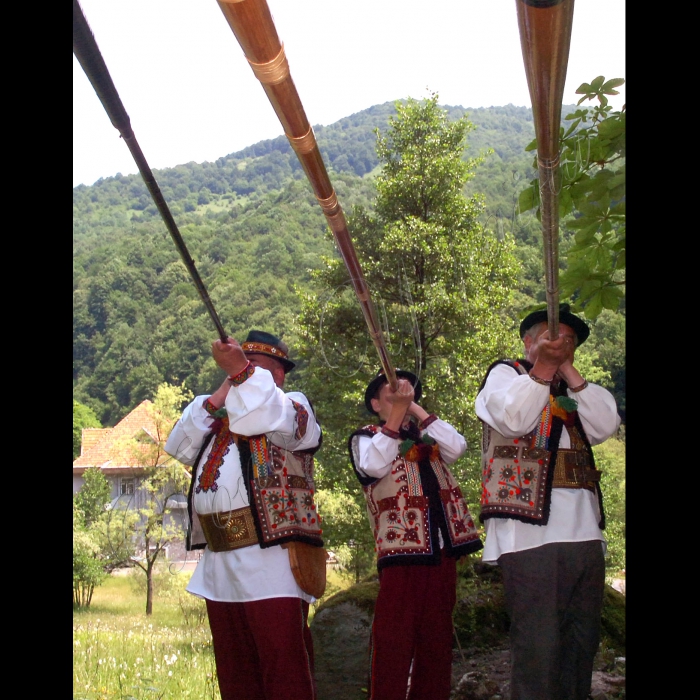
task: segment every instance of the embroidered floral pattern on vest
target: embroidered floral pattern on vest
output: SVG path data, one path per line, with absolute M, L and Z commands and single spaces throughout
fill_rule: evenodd
M 383 538 L 379 532 L 379 516 L 375 520 L 375 539 L 378 545 L 389 543 L 389 546 L 400 547 L 402 552 L 423 551 L 430 544 L 428 525 L 426 516 L 428 503 L 422 494 L 419 471 L 416 464 L 397 459 L 391 473 L 395 478 L 395 483 L 403 482 L 398 489 L 396 497 L 383 499 L 380 509 L 381 517 L 385 524 Z M 402 508 L 400 504 L 401 500 L 405 501 Z
M 559 446 L 550 444 L 553 420 L 557 419 L 563 422 L 562 430 L 568 430 L 574 450 L 587 450 L 583 440 L 577 443 L 573 436 L 578 435 L 576 410 L 578 405 L 576 401 L 567 396 L 556 396 L 556 388 L 543 410 L 536 428 L 530 434 L 515 438 L 506 438 L 486 423 L 482 423 L 482 485 L 480 521 L 493 517 L 511 518 L 538 524 L 547 524 L 551 484 L 550 465 L 553 451 Z M 504 363 L 520 374 L 527 373 L 527 368 L 522 363 L 506 361 Z
M 261 527 L 265 541 L 274 541 L 283 537 L 288 538 L 293 535 L 303 535 L 308 538 L 319 539 L 321 534 L 320 517 L 317 513 L 314 498 L 313 473 L 313 456 L 307 453 L 293 453 L 268 442 L 265 434 L 249 438 L 250 449 L 253 460 L 253 477 L 252 487 Z
M 424 494 L 420 473 L 419 460 L 428 460 L 438 482 L 440 503 L 434 505 L 438 508 L 442 507 L 452 548 L 470 544 L 473 552 L 482 548 L 473 520 L 458 485 L 441 459 L 439 445 L 429 436 L 416 433 L 399 443 L 399 453 L 392 466 L 390 475 L 363 485 L 363 490 L 367 504 L 367 512 L 374 534 L 380 568 L 387 557 L 398 555 L 433 555 L 433 544 L 431 540 L 429 513 L 429 498 Z M 380 431 L 387 434 L 385 427 L 370 425 L 360 430 L 374 434 Z M 354 465 L 359 457 L 351 438 L 351 459 Z

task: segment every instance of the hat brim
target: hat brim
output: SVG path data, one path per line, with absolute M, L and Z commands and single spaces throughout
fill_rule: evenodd
M 253 355 L 263 355 L 271 358 L 275 360 L 280 363 L 283 367 L 285 374 L 289 372 L 295 368 L 296 364 L 290 360 L 264 352 L 257 351 L 255 352 L 245 352 L 246 357 Z
M 383 384 L 387 382 L 387 377 L 383 374 L 379 374 L 370 382 L 366 389 L 364 400 L 365 406 L 370 413 L 374 415 L 378 415 L 372 406 L 371 400 L 376 397 L 377 393 Z M 408 371 L 400 370 L 396 370 L 396 374 L 397 378 L 403 378 L 410 381 L 414 388 L 414 402 L 418 402 L 422 395 L 422 386 L 420 380 L 416 375 Z
M 559 316 L 559 323 L 564 324 L 572 328 L 577 337 L 577 346 L 580 346 L 588 337 L 590 333 L 590 329 L 588 325 L 579 318 L 568 311 L 560 311 Z M 548 321 L 547 309 L 532 312 L 521 322 L 519 331 L 521 339 L 530 328 L 539 323 Z

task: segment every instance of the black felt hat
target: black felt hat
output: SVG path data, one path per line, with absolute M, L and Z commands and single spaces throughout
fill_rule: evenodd
M 570 312 L 570 305 L 566 303 L 562 303 L 559 307 L 559 322 L 572 328 L 577 336 L 577 346 L 581 345 L 588 337 L 590 333 L 590 328 L 583 320 Z M 531 313 L 524 318 L 520 325 L 519 333 L 522 340 L 527 331 L 533 326 L 542 322 L 548 322 L 548 316 L 546 308 Z
M 288 359 L 288 348 L 286 344 L 277 337 L 272 334 L 263 331 L 251 330 L 241 346 L 246 355 L 253 354 L 257 354 L 266 355 L 279 361 L 284 367 L 285 374 L 295 368 L 295 363 Z
M 381 369 L 376 376 L 369 384 L 366 389 L 364 402 L 367 409 L 371 414 L 378 415 L 376 411 L 372 408 L 371 400 L 376 397 L 379 390 L 383 384 L 387 382 L 387 377 Z M 397 378 L 403 378 L 409 380 L 414 388 L 414 402 L 418 403 L 422 394 L 422 386 L 420 381 L 417 376 L 410 372 L 397 369 L 395 371 Z

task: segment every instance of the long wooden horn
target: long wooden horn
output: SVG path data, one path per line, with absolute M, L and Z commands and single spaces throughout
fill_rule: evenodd
M 132 129 L 129 116 L 124 107 L 96 42 L 78 1 L 73 0 L 73 51 L 96 92 L 113 125 L 118 131 L 132 154 L 141 175 L 177 247 L 182 259 L 190 274 L 201 298 L 223 342 L 227 341 L 227 335 L 182 237 Z
M 560 179 L 559 174 L 561 109 L 568 62 L 574 7 L 574 0 L 516 0 L 520 38 L 528 86 L 531 99 L 537 145 L 541 219 L 544 249 L 547 312 L 550 338 L 557 339 L 559 331 L 559 290 L 558 283 L 559 265 L 558 254 L 559 232 L 559 199 Z
M 396 389 L 397 379 L 383 336 L 371 295 L 349 234 L 345 217 L 329 178 L 312 129 L 290 74 L 289 66 L 266 0 L 216 0 L 240 45 L 256 77 L 261 83 L 281 123 L 285 133 L 303 168 L 332 231 L 339 251 L 347 269 L 371 337 L 379 355 L 382 368 L 392 389 Z

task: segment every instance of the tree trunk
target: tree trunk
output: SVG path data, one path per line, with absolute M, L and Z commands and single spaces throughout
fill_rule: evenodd
M 146 611 L 146 615 L 148 616 L 152 615 L 153 607 L 153 568 L 150 564 L 146 569 L 147 583 L 147 592 Z

